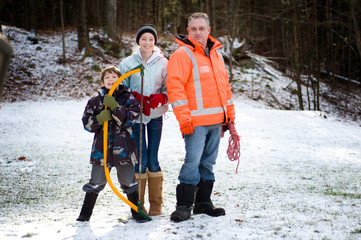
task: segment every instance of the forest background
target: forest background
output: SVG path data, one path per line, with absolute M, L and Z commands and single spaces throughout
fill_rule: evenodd
M 37 42 L 37 32 L 63 31 L 63 37 L 65 29 L 76 29 L 78 36 L 78 49 L 85 52 L 85 56 L 99 55 L 103 54 L 91 46 L 89 38 L 89 30 L 96 28 L 101 29 L 107 38 L 102 40 L 103 46 L 112 57 L 121 58 L 122 49 L 126 47 L 121 38 L 128 33 L 135 33 L 140 24 L 146 23 L 153 24 L 161 37 L 173 37 L 177 34 L 186 34 L 187 18 L 191 13 L 200 11 L 208 13 L 212 29 L 211 34 L 215 37 L 225 37 L 230 43 L 229 56 L 225 58 L 230 75 L 230 82 L 235 81 L 232 69 L 243 64 L 242 60 L 247 58 L 246 51 L 250 51 L 268 58 L 276 63 L 281 71 L 297 83 L 295 93 L 298 97 L 298 109 L 320 110 L 320 94 L 324 94 L 322 98 L 336 105 L 340 102 L 340 96 L 320 92 L 320 81 L 326 82 L 333 89 L 342 89 L 342 101 L 351 102 L 350 96 L 354 96 L 355 89 L 360 92 L 361 76 L 361 2 L 357 0 L 234 0 L 227 1 L 219 0 L 106 0 L 21 0 L 17 1 L 7 0 L 2 0 L 0 4 L 0 31 L 2 25 L 15 26 L 32 32 L 31 41 Z M 313 94 L 307 97 L 308 103 L 304 103 L 301 89 L 306 86 Z M 66 47 L 63 39 L 63 56 L 59 63 L 66 64 Z M 240 48 L 232 49 L 234 40 L 244 42 Z M 356 119 L 360 116 L 361 106 L 355 106 L 358 111 Z M 344 111 L 349 111 L 344 107 Z

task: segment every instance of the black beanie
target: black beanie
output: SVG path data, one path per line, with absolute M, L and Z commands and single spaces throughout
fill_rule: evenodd
M 157 42 L 157 33 L 153 25 L 141 25 L 137 32 L 136 41 L 136 42 L 139 46 L 139 40 L 142 35 L 146 32 L 148 32 L 152 34 L 154 36 L 155 40 L 155 45 Z

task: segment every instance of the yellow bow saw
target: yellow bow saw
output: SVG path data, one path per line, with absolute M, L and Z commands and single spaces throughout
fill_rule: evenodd
M 152 220 L 142 209 L 140 201 L 138 201 L 138 206 L 135 205 L 126 198 L 117 190 L 113 184 L 109 173 L 109 169 L 107 166 L 107 157 L 108 135 L 108 121 L 105 121 L 103 125 L 103 143 L 104 165 L 104 169 L 106 178 L 109 185 L 115 194 L 128 205 L 133 209 L 136 211 L 147 220 L 150 221 Z M 118 78 L 118 79 L 112 86 L 108 94 L 111 96 L 118 85 L 126 78 L 135 73 L 140 72 L 141 72 L 143 79 L 144 72 L 143 74 L 144 67 L 143 65 L 139 65 L 133 69 Z M 140 114 L 142 114 L 142 103 L 141 106 L 141 110 Z M 105 106 L 106 110 L 107 106 Z

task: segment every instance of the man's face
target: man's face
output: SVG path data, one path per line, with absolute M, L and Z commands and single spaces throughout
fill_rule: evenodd
M 194 18 L 189 22 L 187 30 L 190 37 L 197 41 L 199 43 L 205 48 L 207 43 L 208 36 L 210 33 L 210 29 L 212 28 L 206 24 L 206 20 L 203 18 Z

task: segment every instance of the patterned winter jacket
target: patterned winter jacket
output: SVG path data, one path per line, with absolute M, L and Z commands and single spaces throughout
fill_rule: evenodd
M 131 90 L 125 86 L 119 84 L 119 90 L 114 91 L 113 96 L 119 104 L 112 112 L 113 120 L 108 121 L 108 141 L 107 166 L 110 167 L 121 165 L 126 165 L 135 164 L 137 161 L 136 145 L 133 133 L 132 125 L 139 116 L 140 108 L 138 103 L 131 93 Z M 104 166 L 103 141 L 103 126 L 96 120 L 96 116 L 104 109 L 103 101 L 104 95 L 108 93 L 108 89 L 102 87 L 88 102 L 85 108 L 82 119 L 85 130 L 95 133 L 91 152 L 90 163 Z

